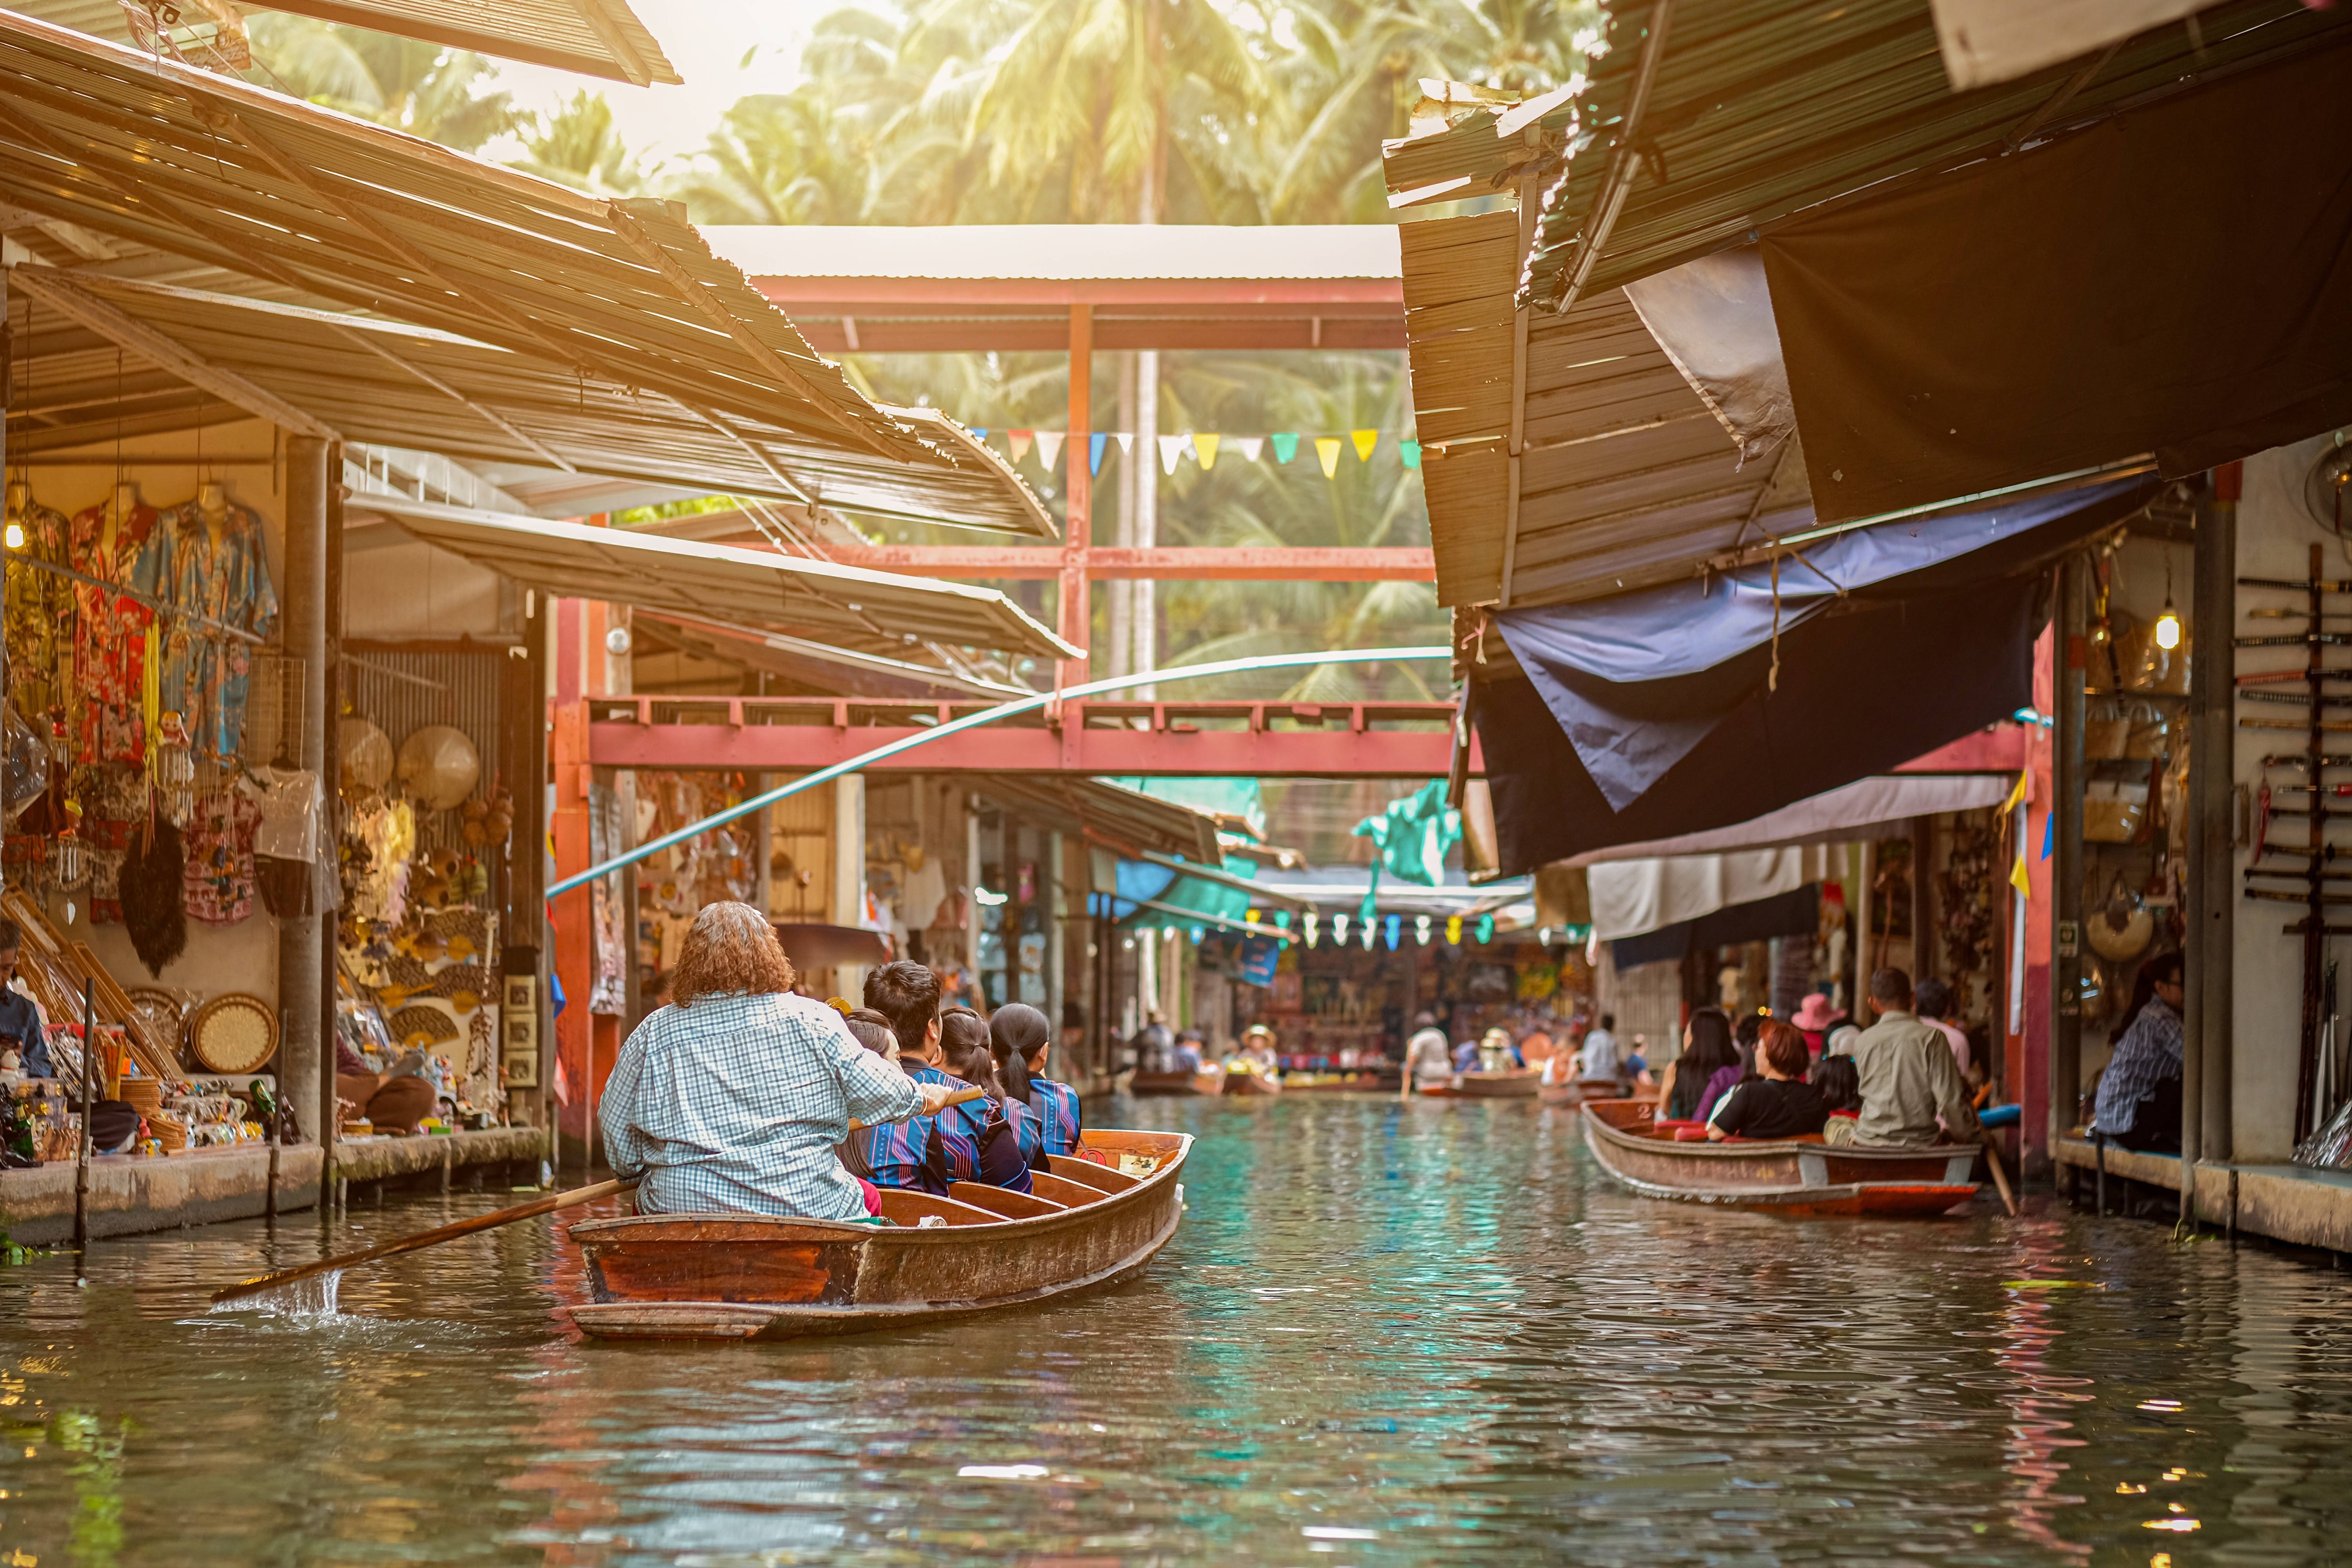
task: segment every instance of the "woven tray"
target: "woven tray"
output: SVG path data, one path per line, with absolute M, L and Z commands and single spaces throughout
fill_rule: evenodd
M 188 1050 L 208 1072 L 232 1076 L 255 1071 L 269 1060 L 277 1048 L 279 1034 L 277 1017 L 266 1001 L 250 994 L 228 993 L 207 1001 L 191 1016 L 187 1026 Z

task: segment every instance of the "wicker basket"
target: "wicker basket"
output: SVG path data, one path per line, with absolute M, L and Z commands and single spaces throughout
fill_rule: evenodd
M 120 1083 L 120 1098 L 142 1116 L 151 1120 L 160 1112 L 163 1100 L 163 1086 L 160 1079 L 125 1077 Z
M 187 1124 L 169 1113 L 155 1111 L 145 1116 L 149 1131 L 167 1154 L 185 1150 L 188 1142 L 189 1131 Z

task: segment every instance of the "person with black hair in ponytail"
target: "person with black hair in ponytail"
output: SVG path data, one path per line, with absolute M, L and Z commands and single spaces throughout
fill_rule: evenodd
M 988 1026 L 973 1009 L 957 1006 L 941 1013 L 940 1047 L 948 1073 L 985 1091 L 985 1100 L 946 1109 L 934 1119 L 928 1152 L 929 1170 L 942 1191 L 950 1180 L 971 1181 L 1024 1193 L 1033 1191 L 1026 1147 L 1034 1141 L 1023 1137 L 1020 1123 L 1033 1118 L 1028 1107 L 1008 1098 L 997 1077 Z
M 1078 1093 L 1071 1086 L 1042 1077 L 1051 1048 L 1047 1018 L 1039 1009 L 1020 1003 L 998 1008 L 989 1025 L 997 1076 L 1009 1100 L 1024 1103 L 1033 1114 L 1024 1122 L 1027 1153 L 1034 1168 L 1045 1168 L 1051 1155 L 1074 1153 L 1081 1131 Z

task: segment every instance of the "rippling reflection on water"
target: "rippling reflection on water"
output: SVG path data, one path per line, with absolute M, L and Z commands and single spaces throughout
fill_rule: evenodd
M 2047 1213 L 1915 1223 L 1781 1220 L 1656 1205 L 1612 1190 L 1585 1156 L 1573 1114 L 1528 1106 L 1291 1098 L 1277 1101 L 1161 1100 L 1090 1108 L 1101 1120 L 1196 1131 L 1183 1230 L 1142 1281 L 1075 1304 L 920 1332 L 762 1347 L 583 1346 L 558 1331 L 573 1265 L 543 1220 L 346 1276 L 336 1318 L 206 1311 L 210 1286 L 319 1255 L 311 1217 L 100 1244 L 83 1290 L 65 1258 L 0 1271 L 0 1563 L 524 1563 L 566 1564 L 1287 1563 L 1939 1562 L 2343 1562 L 2352 1550 L 2352 1305 L 2342 1275 L 2253 1248 L 2171 1244 L 2162 1227 Z M 503 1194 L 355 1210 L 338 1249 L 502 1202 Z

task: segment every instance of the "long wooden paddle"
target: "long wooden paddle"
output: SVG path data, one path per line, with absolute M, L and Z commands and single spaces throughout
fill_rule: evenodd
M 557 1194 L 296 1268 L 257 1277 L 215 1291 L 211 1299 L 215 1303 L 243 1298 L 306 1279 L 434 1246 L 453 1239 L 634 1190 L 639 1183 L 638 1177 L 606 1181 Z M 941 1100 L 940 1109 L 985 1098 L 985 1089 L 976 1086 L 954 1091 Z M 848 1123 L 850 1131 L 864 1131 L 866 1124 L 853 1117 Z
M 2008 1176 L 1995 1134 L 1989 1130 L 1980 1130 L 1986 1158 L 1998 1191 L 2009 1216 L 2018 1217 L 2020 1210 Z
M 635 1189 L 637 1178 L 605 1181 L 535 1199 L 529 1202 L 292 1268 L 257 1277 L 215 1291 L 211 1299 L 216 1303 L 249 1296 L 309 1278 L 436 1245 L 440 1243 Z

